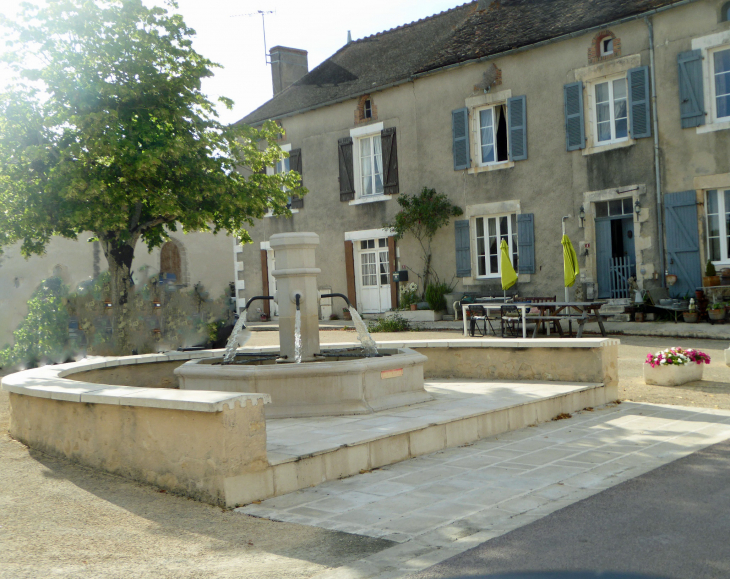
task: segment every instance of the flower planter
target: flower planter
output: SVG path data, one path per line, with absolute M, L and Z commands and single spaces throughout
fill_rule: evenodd
M 710 320 L 715 321 L 723 321 L 725 317 L 725 308 L 719 309 L 708 309 L 708 313 Z
M 716 276 L 704 276 L 702 279 L 703 283 L 703 287 L 711 287 L 720 286 L 720 276 L 714 275 Z
M 696 312 L 683 312 L 683 318 L 685 322 L 690 323 L 696 323 L 698 320 L 698 313 Z
M 698 364 L 692 361 L 691 363 L 680 365 L 658 365 L 653 367 L 648 364 L 644 364 L 643 370 L 644 380 L 647 385 L 674 386 L 678 386 L 690 382 L 701 380 L 703 375 L 703 370 L 704 364 Z

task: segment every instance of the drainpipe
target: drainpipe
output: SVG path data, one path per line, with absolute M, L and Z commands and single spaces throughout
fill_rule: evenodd
M 666 287 L 665 268 L 664 239 L 664 234 L 662 193 L 660 169 L 660 155 L 658 125 L 657 97 L 656 84 L 654 39 L 653 26 L 647 15 L 643 18 L 647 26 L 649 35 L 650 69 L 650 77 L 652 96 L 652 107 L 654 146 L 655 178 L 656 198 L 657 224 L 658 248 L 659 252 L 659 273 L 662 287 Z

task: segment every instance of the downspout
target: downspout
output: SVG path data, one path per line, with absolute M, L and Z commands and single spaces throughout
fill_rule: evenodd
M 653 134 L 654 138 L 655 187 L 656 191 L 657 231 L 658 240 L 659 260 L 659 273 L 661 281 L 661 287 L 666 287 L 664 241 L 664 234 L 662 192 L 660 169 L 660 154 L 658 124 L 657 98 L 656 83 L 654 41 L 653 26 L 647 15 L 643 18 L 647 26 L 649 35 L 650 69 L 652 100 Z

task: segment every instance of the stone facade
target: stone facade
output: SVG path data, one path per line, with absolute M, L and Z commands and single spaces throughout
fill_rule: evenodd
M 438 232 L 433 244 L 433 266 L 440 279 L 456 283 L 456 292 L 471 291 L 494 295 L 502 293 L 499 276 L 479 271 L 489 260 L 485 254 L 480 267 L 480 227 L 487 228 L 491 217 L 533 215 L 534 269 L 521 273 L 514 291 L 524 296 L 563 296 L 561 222 L 566 217 L 566 231 L 578 252 L 585 297 L 609 297 L 605 271 L 605 257 L 626 256 L 642 288 L 662 286 L 664 274 L 660 253 L 667 240 L 659 241 L 653 114 L 652 75 L 656 77 L 656 105 L 659 133 L 659 173 L 663 196 L 688 190 L 696 190 L 699 251 L 692 254 L 692 276 L 684 276 L 688 289 L 707 258 L 704 201 L 708 187 L 730 187 L 729 123 L 715 122 L 684 130 L 680 121 L 678 55 L 695 47 L 730 45 L 730 25 L 717 19 L 719 0 L 699 0 L 647 14 L 653 28 L 655 68 L 651 70 L 650 29 L 641 15 L 596 27 L 574 35 L 417 75 L 390 87 L 366 93 L 378 103 L 377 118 L 365 123 L 352 119 L 362 96 L 276 116 L 285 130 L 284 142 L 301 151 L 304 184 L 310 192 L 292 218 L 266 218 L 250 230 L 255 244 L 237 248 L 245 287 L 241 295 L 249 297 L 263 290 L 262 250 L 268 251 L 268 236 L 279 232 L 316 231 L 322 240 L 318 258 L 320 286 L 355 296 L 358 309 L 364 305 L 360 242 L 390 236 L 382 227 L 398 212 L 397 195 L 363 195 L 357 180 L 362 178 L 357 140 L 396 129 L 399 193 L 414 195 L 427 186 L 445 194 L 465 212 L 454 221 L 468 221 L 470 274 L 458 273 L 454 222 Z M 527 157 L 492 163 L 478 163 L 480 111 L 493 107 L 496 120 L 518 97 L 525 96 Z M 601 90 L 612 84 L 614 103 L 632 86 L 627 75 L 636 70 L 646 71 L 647 108 L 629 112 L 627 137 L 600 139 L 597 114 Z M 581 85 L 583 147 L 566 151 L 565 86 L 576 83 Z M 471 166 L 455 171 L 453 111 L 467 109 Z M 340 201 L 342 175 L 337 144 L 350 137 L 354 143 L 355 196 L 352 200 Z M 411 281 L 422 268 L 419 245 L 409 236 L 397 242 L 395 270 L 410 270 Z M 613 211 L 616 200 L 622 204 L 621 226 L 601 224 L 603 211 Z M 597 52 L 601 39 L 613 38 L 613 54 L 602 58 Z M 497 69 L 499 81 L 482 90 L 485 74 Z M 645 133 L 640 136 L 631 123 L 642 114 Z M 395 306 L 382 292 L 381 312 Z M 666 257 L 664 270 L 678 267 L 670 256 Z M 625 79 L 624 89 L 611 83 Z M 514 244 L 523 249 L 514 230 Z M 609 241 L 599 232 L 609 230 Z M 665 207 L 658 210 L 666 222 Z M 622 249 L 615 249 L 621 235 Z

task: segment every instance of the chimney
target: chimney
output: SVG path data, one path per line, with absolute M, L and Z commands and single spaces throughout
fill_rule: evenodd
M 308 73 L 308 51 L 280 46 L 276 46 L 270 49 L 270 55 L 272 76 L 273 92 L 275 96 Z

